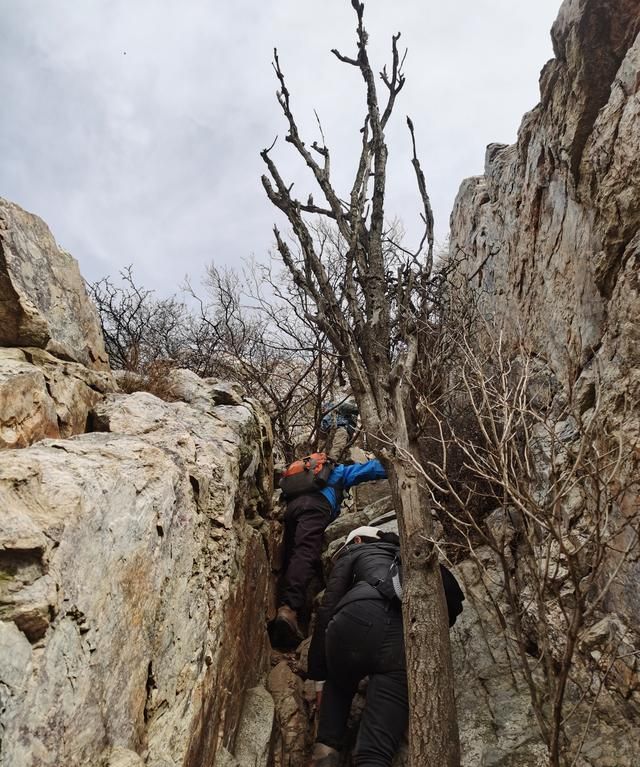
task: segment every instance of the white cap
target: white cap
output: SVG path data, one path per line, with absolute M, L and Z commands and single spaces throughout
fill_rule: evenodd
M 357 537 L 365 537 L 378 538 L 380 533 L 381 532 L 379 528 L 371 526 L 360 526 L 349 533 L 345 541 L 345 545 L 351 542 Z

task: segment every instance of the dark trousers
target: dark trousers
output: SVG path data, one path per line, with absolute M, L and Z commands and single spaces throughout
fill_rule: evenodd
M 408 721 L 408 694 L 401 611 L 384 600 L 358 600 L 346 605 L 332 618 L 327 629 L 325 646 L 329 675 L 324 687 L 319 722 L 317 741 L 337 749 L 342 749 L 352 699 L 362 678 L 369 676 L 365 706 L 362 716 L 354 756 L 354 764 L 360 767 L 389 767 L 404 735 Z
M 289 502 L 284 517 L 284 557 L 285 573 L 283 581 L 281 602 L 288 605 L 297 612 L 305 606 L 307 586 L 320 563 L 324 531 L 330 521 L 331 513 L 330 504 L 324 496 L 319 494 L 312 496 L 302 496 Z

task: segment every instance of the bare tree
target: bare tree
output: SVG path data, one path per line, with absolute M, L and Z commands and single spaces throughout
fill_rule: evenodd
M 577 763 L 599 693 L 613 671 L 625 675 L 625 657 L 615 646 L 599 667 L 588 673 L 577 657 L 580 643 L 597 620 L 605 598 L 639 548 L 639 513 L 621 512 L 635 477 L 632 458 L 636 445 L 625 444 L 620 434 L 607 427 L 602 408 L 598 375 L 587 392 L 561 391 L 539 360 L 531 356 L 522 343 L 507 344 L 496 328 L 476 315 L 471 321 L 475 334 L 470 336 L 467 316 L 459 325 L 452 321 L 439 340 L 442 347 L 455 350 L 456 366 L 449 366 L 440 401 L 434 400 L 432 388 L 421 402 L 422 433 L 431 434 L 430 461 L 414 464 L 431 489 L 433 504 L 458 534 L 463 555 L 475 561 L 487 584 L 488 605 L 513 642 L 552 767 Z M 501 573 L 507 610 L 502 610 L 491 593 L 490 578 L 476 553 L 482 546 L 492 550 Z M 499 516 L 478 514 L 478 497 L 485 509 L 502 510 Z
M 171 371 L 176 367 L 185 367 L 204 377 L 224 378 L 242 383 L 249 395 L 261 400 L 268 413 L 285 461 L 291 461 L 302 445 L 316 446 L 323 402 L 328 399 L 339 374 L 338 360 L 325 334 L 305 317 L 306 296 L 271 271 L 271 266 L 249 262 L 243 270 L 219 269 L 210 264 L 202 288 L 196 291 L 187 280 L 185 288 L 190 300 L 190 305 L 175 297 L 157 299 L 153 292 L 136 284 L 131 267 L 122 272 L 120 285 L 107 277 L 87 287 L 98 309 L 112 366 L 133 374 L 121 379 L 121 385 L 129 391 L 143 389 L 171 399 Z
M 121 282 L 117 284 L 107 277 L 87 286 L 90 295 L 98 309 L 107 351 L 113 368 L 138 372 L 160 359 L 173 359 L 180 356 L 185 347 L 189 313 L 185 305 L 174 297 L 157 299 L 152 292 L 135 283 L 132 266 L 121 271 Z
M 217 321 L 223 332 L 224 355 L 218 357 L 218 366 L 225 365 L 225 375 L 241 382 L 251 394 L 263 402 L 271 418 L 274 431 L 286 461 L 291 461 L 303 446 L 313 447 L 317 445 L 318 428 L 322 415 L 322 407 L 333 388 L 339 375 L 337 359 L 326 334 L 306 317 L 307 297 L 272 271 L 272 265 L 248 262 L 242 274 L 229 269 L 221 270 L 212 265 L 208 266 L 205 286 L 217 309 Z M 207 313 L 200 301 L 202 316 L 206 321 Z
M 286 139 L 312 173 L 324 201 L 296 200 L 272 157 L 273 145 L 260 153 L 269 173 L 261 179 L 270 201 L 284 213 L 293 231 L 295 247 L 275 228 L 276 245 L 294 283 L 309 299 L 305 316 L 327 334 L 347 373 L 369 440 L 388 470 L 398 518 L 406 585 L 403 607 L 410 699 L 410 762 L 415 767 L 427 764 L 451 767 L 459 764 L 459 745 L 446 609 L 433 537 L 428 495 L 415 463 L 419 463 L 419 443 L 413 422 L 415 374 L 424 343 L 428 343 L 433 279 L 433 218 L 425 180 L 417 155 L 413 125 L 406 119 L 413 145 L 412 162 L 422 208 L 423 236 L 414 252 L 396 242 L 385 219 L 387 149 L 385 130 L 405 81 L 403 70 L 404 57 L 398 49 L 399 34 L 393 36 L 391 69 L 379 73 L 386 96 L 383 104 L 367 50 L 368 37 L 363 24 L 364 4 L 351 0 L 357 19 L 357 52 L 353 58 L 334 50 L 335 57 L 361 74 L 366 94 L 366 111 L 361 130 L 361 148 L 356 174 L 349 194 L 344 200 L 332 184 L 330 152 L 319 125 L 320 138 L 307 145 L 300 135 L 277 51 L 274 55 L 274 69 L 279 85 L 278 100 L 288 127 Z M 329 222 L 346 246 L 339 259 L 331 259 L 313 221 L 315 216 Z

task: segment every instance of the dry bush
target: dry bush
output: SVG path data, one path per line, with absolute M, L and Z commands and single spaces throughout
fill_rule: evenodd
M 621 648 L 632 639 L 623 633 L 601 665 L 587 673 L 578 660 L 578 648 L 602 615 L 604 603 L 612 587 L 621 585 L 626 565 L 638 555 L 639 509 L 621 511 L 632 493 L 632 462 L 635 448 L 607 424 L 597 375 L 587 394 L 569 385 L 562 390 L 541 360 L 529 354 L 522 343 L 506 344 L 501 335 L 466 300 L 457 314 L 452 306 L 430 357 L 431 370 L 428 388 L 422 379 L 417 411 L 422 432 L 423 462 L 416 467 L 431 490 L 431 500 L 445 526 L 448 552 L 473 559 L 486 580 L 488 600 L 515 647 L 541 733 L 548 747 L 551 765 L 576 764 L 597 699 L 613 669 L 622 677 L 634 666 L 635 656 L 628 661 Z M 506 614 L 490 594 L 490 577 L 476 551 L 489 547 L 501 573 L 507 610 Z M 582 729 L 575 738 L 578 719 Z
M 189 347 L 194 333 L 190 313 L 186 305 L 175 297 L 157 299 L 152 292 L 136 284 L 131 266 L 121 272 L 119 285 L 107 277 L 87 286 L 89 294 L 98 310 L 107 351 L 112 369 L 141 372 L 157 360 L 180 358 Z
M 175 382 L 172 375 L 177 366 L 172 360 L 155 360 L 145 367 L 141 372 L 125 371 L 119 371 L 117 378 L 118 385 L 121 391 L 128 394 L 141 391 L 150 393 L 166 402 L 172 402 L 178 399 L 175 389 Z
M 127 373 L 119 376 L 123 390 L 152 392 L 165 399 L 173 398 L 168 374 L 173 367 L 188 368 L 200 376 L 239 382 L 248 394 L 261 402 L 269 415 L 280 453 L 286 463 L 294 459 L 302 441 L 317 445 L 323 402 L 333 399 L 334 387 L 341 382 L 340 363 L 324 333 L 308 320 L 307 298 L 268 265 L 248 262 L 243 270 L 221 270 L 212 265 L 208 266 L 204 283 L 198 291 L 187 282 L 185 302 L 175 297 L 159 298 L 135 282 L 131 266 L 122 272 L 120 284 L 105 278 L 87 287 L 99 311 L 107 350 L 112 367 Z
M 469 343 L 478 344 L 478 311 L 474 296 L 461 289 L 455 282 L 456 261 L 452 259 L 439 259 L 432 287 L 431 314 L 420 329 L 422 336 L 421 354 L 413 383 L 415 438 L 419 443 L 422 470 L 431 463 L 446 465 L 448 479 L 465 500 L 465 509 L 479 525 L 496 507 L 496 489 L 490 479 L 478 476 L 468 464 L 460 443 L 480 444 L 481 430 L 458 374 L 464 364 L 463 339 Z M 454 563 L 468 556 L 469 535 L 474 538 L 473 531 L 463 531 L 451 520 L 457 509 L 457 504 L 450 494 L 431 486 L 430 493 L 435 509 L 440 509 L 439 520 L 443 528 L 442 541 L 449 561 Z

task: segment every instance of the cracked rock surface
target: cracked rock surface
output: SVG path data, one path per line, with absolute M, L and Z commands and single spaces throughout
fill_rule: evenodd
M 228 405 L 207 413 L 182 403 L 165 403 L 148 394 L 111 395 L 100 410 L 102 420 L 109 412 L 109 430 L 61 440 L 45 440 L 23 450 L 0 452 L 0 505 L 4 511 L 0 531 L 1 657 L 10 665 L 2 677 L 2 747 L 0 763 L 8 767 L 97 764 L 108 757 L 115 765 L 114 746 L 142 755 L 147 765 L 201 764 L 214 755 L 219 741 L 232 740 L 241 715 L 244 690 L 259 681 L 267 657 L 264 624 L 269 575 L 264 536 L 268 529 L 269 487 L 262 469 L 268 464 L 269 432 L 259 410 L 247 403 L 226 419 Z
M 268 667 L 266 619 L 273 595 L 269 560 L 278 528 L 271 516 L 272 474 L 270 425 L 261 408 L 236 386 L 173 370 L 176 402 L 167 403 L 147 393 L 120 394 L 107 366 L 99 324 L 74 260 L 58 249 L 45 223 L 12 204 L 0 200 L 0 766 L 5 767 L 138 767 L 200 767 L 233 752 L 238 730 L 249 733 L 255 766 L 262 767 L 270 748 L 269 693 L 258 686 Z
M 73 257 L 59 248 L 45 222 L 13 203 L 0 198 L 0 346 L 25 346 L 42 348 L 59 358 L 79 362 L 92 369 L 108 371 L 108 361 L 97 311 L 88 297 L 78 265 Z

